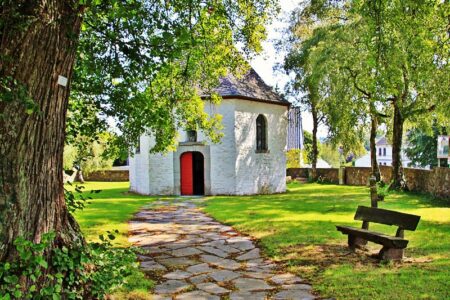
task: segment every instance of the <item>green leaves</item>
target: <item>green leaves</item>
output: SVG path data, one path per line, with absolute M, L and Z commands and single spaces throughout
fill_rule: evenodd
M 41 243 L 34 243 L 23 238 L 19 238 L 15 240 L 16 249 L 19 254 L 19 258 L 12 262 L 0 263 L 0 299 L 102 299 L 106 293 L 110 293 L 124 285 L 127 277 L 131 275 L 135 276 L 139 275 L 135 252 L 133 248 L 120 249 L 114 248 L 111 242 L 119 231 L 115 230 L 107 233 L 102 243 L 94 243 L 69 249 L 65 247 L 49 247 L 54 243 L 55 233 L 43 234 Z M 24 279 L 31 282 L 29 290 L 23 290 L 21 283 Z
M 198 130 L 203 130 L 212 141 L 218 141 L 220 137 L 220 116 L 207 116 L 201 109 L 203 101 L 199 96 L 217 86 L 219 77 L 229 72 L 239 72 L 246 67 L 241 53 L 234 48 L 238 43 L 247 54 L 260 50 L 260 42 L 265 36 L 265 25 L 275 8 L 275 1 L 270 0 L 232 1 L 111 1 L 91 3 L 85 17 L 78 50 L 79 55 L 73 79 L 68 133 L 69 137 L 80 135 L 92 136 L 99 133 L 94 130 L 104 119 L 114 120 L 122 138 L 121 148 L 127 149 L 133 146 L 140 135 L 145 132 L 154 136 L 157 143 L 153 151 L 165 151 L 174 146 L 178 129 L 190 125 L 193 120 Z M 95 124 L 92 126 L 79 126 L 85 123 Z M 87 111 L 83 106 L 92 108 Z
M 65 187 L 64 188 L 64 192 L 66 205 L 69 212 L 73 213 L 78 210 L 83 210 L 86 205 L 91 203 L 88 201 L 93 199 L 89 196 L 85 196 L 83 192 L 84 186 L 76 185 L 75 184 L 74 191 Z M 99 190 L 94 190 L 89 193 L 97 193 L 102 192 Z M 73 185 L 69 182 L 67 184 L 71 186 Z
M 350 0 L 337 4 L 332 1 L 313 1 L 298 12 L 299 17 L 291 26 L 293 43 L 289 46 L 290 52 L 285 62 L 285 69 L 296 74 L 295 80 L 291 84 L 292 90 L 308 93 L 302 100 L 307 105 L 314 102 L 323 115 L 330 134 L 331 141 L 342 144 L 348 148 L 354 148 L 363 137 L 370 119 L 383 115 L 390 116 L 382 120 L 388 127 L 392 127 L 393 100 L 409 126 L 423 126 L 437 118 L 448 124 L 450 112 L 449 97 L 450 67 L 449 52 L 444 50 L 450 43 L 447 30 L 448 20 L 444 12 L 449 10 L 450 3 L 446 1 L 362 1 Z

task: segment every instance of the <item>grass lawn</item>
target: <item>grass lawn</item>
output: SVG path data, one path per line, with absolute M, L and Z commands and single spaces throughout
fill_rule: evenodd
M 370 205 L 368 188 L 317 184 L 301 184 L 293 183 L 286 194 L 238 197 L 228 196 L 210 197 L 204 210 L 215 218 L 259 239 L 266 254 L 286 265 L 290 271 L 296 272 L 311 282 L 316 290 L 324 297 L 335 297 L 339 299 L 450 299 L 450 205 L 441 203 L 422 195 L 399 193 L 389 195 L 379 207 L 422 215 L 417 231 L 413 232 L 405 231 L 406 238 L 410 240 L 406 253 L 407 259 L 402 264 L 390 263 L 380 263 L 366 255 L 349 253 L 346 246 L 346 237 L 335 229 L 335 224 L 360 226 L 360 222 L 352 221 L 357 205 Z M 118 229 L 120 233 L 117 240 L 119 246 L 128 246 L 127 236 L 128 226 L 127 221 L 144 205 L 156 199 L 156 197 L 140 196 L 127 193 L 129 183 L 87 182 L 84 186 L 87 194 L 90 190 L 101 189 L 102 193 L 90 195 L 94 198 L 84 210 L 76 213 L 76 217 L 87 239 L 93 241 L 108 230 Z M 140 294 L 142 277 L 138 277 L 132 282 L 135 286 L 116 299 L 141 299 Z M 370 228 L 379 231 L 386 231 L 393 235 L 396 229 L 380 225 Z M 379 245 L 372 245 L 373 252 L 379 249 Z
M 450 299 L 450 207 L 422 195 L 399 193 L 389 195 L 378 207 L 416 214 L 422 216 L 418 229 L 414 232 L 405 231 L 405 237 L 411 241 L 406 251 L 407 259 L 402 263 L 381 263 L 366 255 L 349 253 L 346 246 L 347 237 L 336 230 L 334 225 L 353 225 L 360 226 L 361 222 L 352 220 L 358 205 L 370 205 L 368 188 L 362 187 L 292 183 L 287 194 L 237 197 L 211 197 L 205 209 L 213 217 L 259 239 L 266 254 L 285 264 L 290 271 L 296 272 L 311 282 L 316 290 L 324 297 L 335 297 L 339 299 Z M 395 228 L 381 225 L 371 225 L 371 229 L 395 234 Z M 373 243 L 371 250 L 375 252 L 381 247 Z
M 86 205 L 84 209 L 75 213 L 75 217 L 79 224 L 86 239 L 91 242 L 99 240 L 98 236 L 112 230 L 120 231 L 113 243 L 118 247 L 125 247 L 130 246 L 128 239 L 128 222 L 139 209 L 157 198 L 156 197 L 142 196 L 128 193 L 129 186 L 129 182 L 87 182 L 81 185 L 84 186 L 84 195 L 92 197 L 91 203 Z M 144 273 L 137 271 L 127 278 L 127 283 L 120 289 L 112 295 L 111 299 L 118 300 L 125 300 L 152 299 L 149 292 L 154 287 L 154 282 L 145 277 Z M 90 193 L 91 190 L 101 190 L 101 193 Z M 70 190 L 74 187 L 68 187 Z
M 129 182 L 87 182 L 81 185 L 85 187 L 84 192 L 85 196 L 90 196 L 93 198 L 82 211 L 76 211 L 75 216 L 85 236 L 88 241 L 98 241 L 98 236 L 112 230 L 118 230 L 119 234 L 114 242 L 119 246 L 128 246 L 130 245 L 127 239 L 128 233 L 128 222 L 137 211 L 143 206 L 156 199 L 156 197 L 142 196 L 128 193 L 129 186 Z M 98 193 L 90 194 L 90 190 L 102 190 Z

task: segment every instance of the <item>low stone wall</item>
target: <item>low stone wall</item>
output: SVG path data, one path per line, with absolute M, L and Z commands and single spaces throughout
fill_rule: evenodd
M 118 182 L 122 182 L 129 181 L 129 171 L 127 170 L 104 170 L 102 171 L 95 171 L 84 175 L 84 180 L 89 181 L 101 181 Z
M 308 178 L 309 176 L 309 169 L 307 168 L 288 168 L 287 171 L 287 176 L 289 176 L 292 178 Z
M 370 176 L 371 170 L 370 168 L 360 167 L 346 167 L 345 170 L 345 183 L 348 185 L 367 185 L 368 183 L 368 179 Z
M 325 182 L 334 183 L 338 184 L 339 182 L 339 170 L 336 168 L 317 168 L 317 174 L 320 179 Z
M 317 168 L 317 173 L 318 177 L 320 177 L 322 181 L 333 183 L 339 183 L 338 169 L 330 168 Z M 307 168 L 288 168 L 287 171 L 287 176 L 289 176 L 293 179 L 298 178 L 306 178 L 310 177 L 310 175 L 311 169 Z
M 446 199 L 450 199 L 450 168 L 435 168 L 431 170 L 415 169 L 405 168 L 404 171 L 407 186 L 410 191 L 428 193 L 440 198 Z M 364 185 L 368 185 L 368 179 L 370 176 L 371 168 L 365 167 L 345 167 L 345 172 L 344 176 L 346 185 L 356 185 L 360 186 Z M 329 169 L 317 169 L 318 175 L 324 181 L 334 183 L 338 183 L 338 168 L 331 168 Z M 297 168 L 295 169 L 287 169 L 287 175 L 292 177 L 294 179 L 300 177 L 308 178 L 311 169 L 305 168 Z M 382 180 L 386 182 L 390 182 L 392 178 L 392 167 L 388 166 L 380 166 L 380 169 Z

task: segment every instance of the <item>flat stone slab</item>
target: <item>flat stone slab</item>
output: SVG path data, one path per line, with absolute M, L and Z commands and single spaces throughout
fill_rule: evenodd
M 172 253 L 171 254 L 176 257 L 180 257 L 197 255 L 198 254 L 203 253 L 203 252 L 195 248 L 191 247 L 187 248 L 183 248 L 172 251 Z
M 275 274 L 272 273 L 256 272 L 255 272 L 243 272 L 243 274 L 246 278 L 247 277 L 258 279 L 264 279 L 266 280 Z
M 165 259 L 157 259 L 158 262 L 163 265 L 167 267 L 180 267 L 193 265 L 199 263 L 196 261 L 185 258 L 167 258 Z
M 283 273 L 285 274 L 280 274 L 276 275 L 271 278 L 271 281 L 277 284 L 288 284 L 299 283 L 303 281 L 300 277 L 294 275 L 289 273 Z
M 201 255 L 200 258 L 202 261 L 215 266 L 225 269 L 235 270 L 240 268 L 241 264 L 233 260 L 228 259 L 224 259 L 213 255 Z
M 171 294 L 180 292 L 190 287 L 190 283 L 189 285 L 186 281 L 176 280 L 169 280 L 160 284 L 155 287 L 155 293 L 160 294 Z
M 304 299 L 308 300 L 315 299 L 310 285 L 303 282 L 302 278 L 290 273 L 277 274 L 279 268 L 276 263 L 269 259 L 262 258 L 260 250 L 250 238 L 242 235 L 231 227 L 217 222 L 198 209 L 198 203 L 205 202 L 202 198 L 195 199 L 181 198 L 168 201 L 155 201 L 148 204 L 130 223 L 130 242 L 144 249 L 142 255 L 138 256 L 142 270 L 151 274 L 159 284 L 155 288 L 152 299 L 159 300 L 226 300 Z
M 266 282 L 264 280 L 249 278 L 239 278 L 232 281 L 235 286 L 238 290 L 245 291 L 259 291 L 270 290 L 275 289 L 275 287 L 270 285 Z
M 203 291 L 194 291 L 190 292 L 177 295 L 176 298 L 178 300 L 220 300 L 220 297 L 218 296 L 212 295 Z
M 139 235 L 129 238 L 129 241 L 139 246 L 145 246 L 156 245 L 160 244 L 173 242 L 177 240 L 178 239 L 178 235 L 174 234 L 164 234 L 154 235 L 146 234 L 144 235 Z
M 241 274 L 228 270 L 218 270 L 220 271 L 216 271 L 209 274 L 209 276 L 218 282 L 230 281 L 237 278 L 242 276 Z
M 230 291 L 226 289 L 221 287 L 218 285 L 214 283 L 208 282 L 204 283 L 201 283 L 196 285 L 197 288 L 211 294 L 221 295 L 228 294 Z
M 167 268 L 164 266 L 160 264 L 153 261 L 144 261 L 140 263 L 140 266 L 143 271 L 167 271 Z
M 229 255 L 227 252 L 223 251 L 220 249 L 212 247 L 206 246 L 199 246 L 197 248 L 203 251 L 220 257 L 225 258 Z
M 189 281 L 194 284 L 197 284 L 206 282 L 210 280 L 210 277 L 206 274 L 203 274 L 195 276 L 189 278 Z
M 230 294 L 230 300 L 266 300 L 266 297 L 267 293 L 263 292 L 246 292 L 238 291 Z
M 214 271 L 214 269 L 210 268 L 208 264 L 206 263 L 201 263 L 203 264 L 199 264 L 191 266 L 186 269 L 186 271 L 196 275 L 199 274 L 205 273 L 209 273 Z
M 185 279 L 191 277 L 192 275 L 191 273 L 180 270 L 176 270 L 176 271 L 171 272 L 164 275 L 163 277 L 167 279 L 175 279 L 173 280 L 181 279 Z
M 244 254 L 237 257 L 235 258 L 238 260 L 242 261 L 247 260 L 251 260 L 260 258 L 260 250 L 256 248 Z

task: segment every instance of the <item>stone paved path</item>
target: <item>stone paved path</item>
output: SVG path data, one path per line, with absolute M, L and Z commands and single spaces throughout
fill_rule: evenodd
M 203 300 L 229 299 L 234 300 L 295 299 L 317 299 L 311 292 L 311 286 L 293 274 L 280 272 L 278 266 L 273 262 L 260 256 L 260 251 L 250 238 L 241 235 L 230 227 L 217 222 L 200 211 L 198 207 L 204 200 L 200 198 L 188 200 L 162 201 L 154 202 L 136 215 L 134 220 L 130 221 L 131 230 L 130 241 L 143 249 L 145 254 L 139 256 L 142 270 L 150 274 L 159 280 L 154 292 L 154 299 Z

